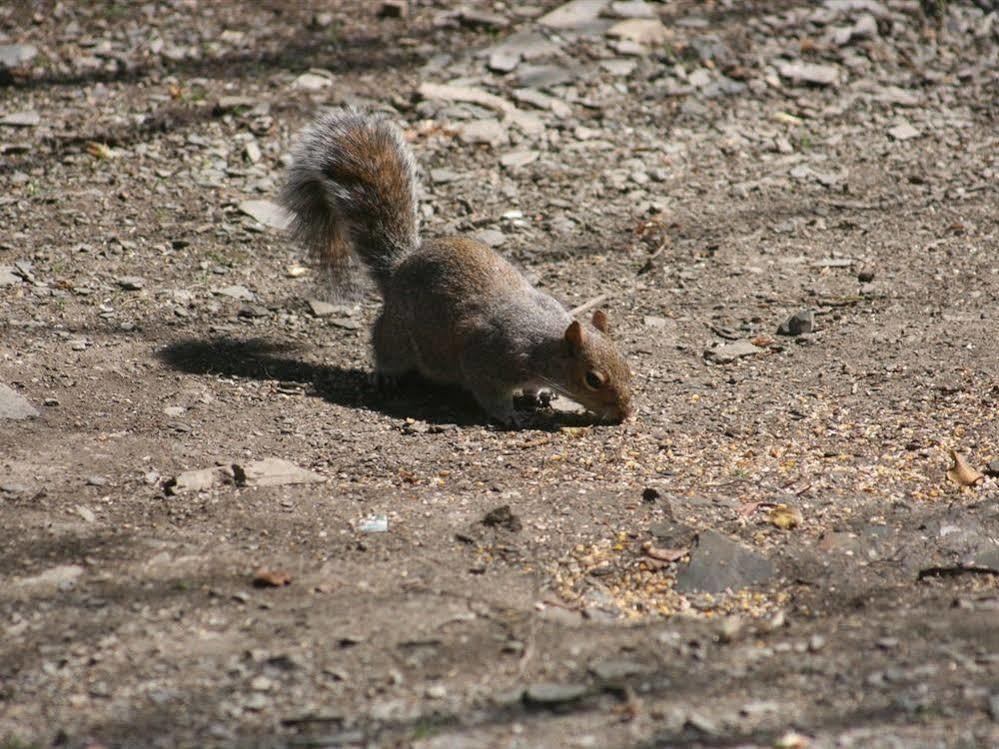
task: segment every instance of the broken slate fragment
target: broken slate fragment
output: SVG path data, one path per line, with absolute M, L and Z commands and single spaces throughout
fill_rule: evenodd
M 12 127 L 35 127 L 41 123 L 41 118 L 38 112 L 34 110 L 24 110 L 26 111 L 16 112 L 0 117 L 0 125 L 4 125 Z
M 796 84 L 801 83 L 817 86 L 828 86 L 836 84 L 839 79 L 839 71 L 836 66 L 797 62 L 782 64 L 779 69 L 779 74 Z
M 538 19 L 538 23 L 542 26 L 549 28 L 565 30 L 574 30 L 581 29 L 591 26 L 597 22 L 602 11 L 609 4 L 609 0 L 573 0 L 556 8 Z
M 537 683 L 529 686 L 525 691 L 523 697 L 525 703 L 529 705 L 552 708 L 576 701 L 585 695 L 587 691 L 587 686 L 579 684 Z
M 233 285 L 215 291 L 214 293 L 218 295 L 223 296 L 241 301 L 256 301 L 256 295 L 244 286 L 240 285 Z
M 137 291 L 144 288 L 144 279 L 137 276 L 123 276 L 116 279 L 117 285 L 122 289 L 128 291 Z
M 814 328 L 814 312 L 810 310 L 801 310 L 788 318 L 778 326 L 777 333 L 780 335 L 797 337 L 797 336 L 813 332 Z
M 664 24 L 657 19 L 632 18 L 617 23 L 608 30 L 607 35 L 612 38 L 636 43 L 642 45 L 659 45 L 665 43 L 670 37 L 670 32 Z
M 471 145 L 485 144 L 494 147 L 507 144 L 509 140 L 509 136 L 505 127 L 496 119 L 489 119 L 477 120 L 462 124 L 458 129 L 458 136 L 465 143 Z
M 715 531 L 707 530 L 699 533 L 694 546 L 690 553 L 691 562 L 679 570 L 676 582 L 677 589 L 683 592 L 721 593 L 726 590 L 737 590 L 769 580 L 776 574 L 776 566 L 771 560 Z
M 251 217 L 263 225 L 282 230 L 290 224 L 290 216 L 282 206 L 267 200 L 248 200 L 240 203 L 238 207 L 241 212 Z
M 0 287 L 19 284 L 23 281 L 19 275 L 15 274 L 13 266 L 0 265 Z
M 271 486 L 291 484 L 316 483 L 325 481 L 325 477 L 309 470 L 303 469 L 288 461 L 277 458 L 267 458 L 242 465 L 234 464 L 232 468 L 237 486 Z
M 704 357 L 708 362 L 718 364 L 724 364 L 729 363 L 743 357 L 750 356 L 761 352 L 764 350 L 756 346 L 748 340 L 740 340 L 732 343 L 719 346 L 705 350 Z
M 902 123 L 888 130 L 889 137 L 897 141 L 906 141 L 920 136 L 922 133 L 908 122 L 902 122 Z
M 7 385 L 0 384 L 0 420 L 13 420 L 18 421 L 39 417 L 39 412 L 25 398 Z
M 36 46 L 29 44 L 4 44 L 0 46 L 0 67 L 7 68 L 16 68 L 30 61 L 38 54 L 38 50 Z

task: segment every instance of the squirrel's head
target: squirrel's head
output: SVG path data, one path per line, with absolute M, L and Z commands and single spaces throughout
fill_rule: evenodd
M 606 313 L 597 310 L 592 317 L 592 328 L 574 320 L 565 330 L 564 341 L 569 359 L 569 365 L 566 381 L 572 398 L 605 421 L 619 422 L 631 415 L 631 372 L 625 360 L 610 337 L 610 327 Z

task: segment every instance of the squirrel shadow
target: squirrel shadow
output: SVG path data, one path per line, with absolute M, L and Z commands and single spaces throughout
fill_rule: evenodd
M 374 411 L 396 418 L 414 418 L 431 424 L 466 426 L 480 426 L 491 423 L 469 392 L 460 387 L 431 383 L 414 374 L 401 378 L 396 388 L 386 391 L 372 384 L 369 372 L 355 368 L 305 362 L 289 355 L 296 348 L 292 345 L 257 339 L 243 340 L 221 337 L 210 339 L 187 339 L 171 343 L 157 353 L 158 358 L 174 370 L 190 374 L 213 375 L 311 385 L 316 395 L 331 403 L 343 406 Z M 593 424 L 592 420 L 580 414 L 553 412 L 549 409 L 538 409 L 529 426 L 533 429 L 555 430 L 562 426 Z

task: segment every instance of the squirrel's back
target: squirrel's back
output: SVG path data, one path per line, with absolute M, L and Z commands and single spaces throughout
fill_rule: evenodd
M 351 254 L 356 254 L 371 272 L 380 288 L 384 290 L 394 267 L 419 246 L 414 159 L 399 130 L 383 116 L 363 114 L 348 108 L 330 111 L 322 115 L 303 132 L 293 152 L 293 159 L 280 200 L 292 216 L 291 229 L 296 238 L 303 243 L 317 260 L 342 280 L 348 271 Z

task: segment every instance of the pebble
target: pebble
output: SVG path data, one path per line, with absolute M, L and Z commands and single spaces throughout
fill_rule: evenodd
M 612 38 L 633 42 L 642 45 L 660 45 L 666 42 L 671 36 L 667 27 L 657 19 L 631 18 L 615 24 L 607 31 L 607 35 Z
M 2 44 L 0 47 L 0 67 L 11 69 L 19 67 L 29 62 L 37 56 L 38 50 L 36 46 L 29 44 Z
M 891 138 L 897 141 L 904 141 L 919 137 L 922 133 L 908 122 L 903 122 L 898 125 L 889 129 L 888 133 Z
M 318 91 L 332 85 L 332 76 L 328 74 L 324 74 L 312 72 L 307 72 L 298 76 L 292 84 L 293 88 L 308 91 Z
M 0 420 L 20 421 L 39 417 L 39 411 L 26 399 L 7 385 L 0 383 Z
M 813 333 L 814 327 L 814 322 L 815 316 L 813 310 L 802 310 L 785 319 L 778 327 L 777 332 L 779 335 L 796 337 L 805 334 Z
M 35 127 L 41 123 L 41 116 L 36 110 L 26 110 L 13 113 L 0 117 L 0 125 L 15 127 Z
M 564 30 L 576 30 L 591 26 L 599 21 L 600 14 L 608 4 L 609 0 L 571 0 L 540 17 L 536 23 L 549 28 Z
M 986 473 L 991 476 L 999 477 L 999 459 L 995 459 L 988 462 L 985 468 Z
M 519 150 L 503 154 L 500 158 L 500 164 L 505 168 L 510 169 L 514 169 L 528 165 L 538 160 L 540 153 L 535 150 Z
M 778 70 L 779 74 L 795 83 L 803 83 L 821 87 L 835 85 L 839 79 L 839 69 L 833 65 L 794 62 L 781 65 Z
M 529 705 L 552 707 L 576 701 L 584 696 L 588 690 L 584 684 L 571 684 L 549 683 L 545 682 L 530 685 L 523 694 L 524 701 Z
M 590 668 L 591 672 L 600 680 L 606 682 L 613 682 L 620 681 L 648 672 L 647 666 L 633 661 L 622 659 L 606 659 L 594 663 Z
M 243 285 L 233 285 L 214 291 L 215 294 L 241 301 L 255 301 L 257 296 Z
M 0 287 L 18 284 L 22 282 L 21 277 L 14 272 L 15 270 L 13 266 L 5 265 L 0 265 Z
M 87 478 L 85 483 L 89 486 L 101 487 L 109 485 L 109 480 L 105 477 L 95 475 Z
M 295 484 L 318 483 L 326 481 L 325 477 L 317 473 L 301 468 L 287 460 L 276 458 L 266 458 L 243 464 L 233 464 L 232 469 L 236 484 L 240 486 L 253 486 L 257 487 Z
M 290 223 L 290 216 L 284 208 L 272 201 L 260 199 L 243 201 L 238 205 L 238 209 L 243 213 L 253 218 L 262 225 L 281 230 L 286 229 Z
M 509 144 L 509 135 L 506 127 L 495 118 L 488 118 L 464 123 L 458 127 L 458 136 L 461 141 L 470 145 L 487 145 L 494 147 Z
M 493 229 L 485 229 L 476 233 L 474 237 L 485 244 L 491 247 L 498 247 L 504 244 L 506 240 L 506 236 L 500 231 Z
M 638 18 L 647 19 L 655 18 L 655 11 L 650 3 L 640 0 L 619 0 L 615 2 L 611 2 L 606 14 L 615 18 L 630 19 L 634 19 Z
M 117 285 L 122 289 L 128 291 L 136 291 L 144 288 L 145 283 L 143 278 L 135 276 L 123 276 L 116 279 Z
M 754 355 L 763 351 L 763 349 L 756 346 L 748 340 L 740 340 L 732 343 L 722 345 L 707 349 L 704 353 L 704 357 L 709 363 L 722 364 L 730 363 L 740 358 Z

